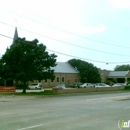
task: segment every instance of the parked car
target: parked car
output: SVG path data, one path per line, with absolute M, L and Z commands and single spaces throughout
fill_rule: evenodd
M 92 87 L 96 86 L 94 84 L 90 83 L 85 83 L 81 85 L 80 84 L 80 88 Z
M 52 88 L 54 89 L 67 89 L 66 85 L 64 84 L 59 84 L 56 86 Z
M 121 86 L 126 86 L 126 83 L 117 83 L 113 85 L 111 86 L 113 87 L 115 87 L 118 86 L 116 87 Z
M 130 84 L 126 84 L 128 85 L 124 85 L 126 86 L 130 86 Z
M 84 84 L 80 82 L 77 82 L 73 84 L 73 88 L 79 88 L 80 86 L 80 85 Z
M 28 89 L 37 89 L 41 90 L 43 87 L 44 86 L 40 83 L 34 83 L 30 85 L 29 84 Z
M 112 87 L 110 85 L 103 83 L 97 83 L 96 82 L 95 87 Z

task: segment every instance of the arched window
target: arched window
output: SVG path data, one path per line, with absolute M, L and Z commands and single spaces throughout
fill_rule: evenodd
M 57 82 L 59 82 L 59 77 L 57 77 Z

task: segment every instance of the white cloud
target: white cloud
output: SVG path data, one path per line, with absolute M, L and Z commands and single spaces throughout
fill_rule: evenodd
M 106 27 L 102 25 L 97 26 L 93 27 L 95 26 L 91 27 L 93 26 L 84 27 L 86 26 L 80 26 L 76 28 L 77 32 L 87 34 L 92 34 L 104 32 L 106 29 Z
M 124 23 L 123 26 L 128 27 L 130 27 L 130 23 Z
M 116 8 L 129 9 L 130 9 L 130 0 L 108 0 L 110 5 Z
M 60 30 L 67 30 L 62 32 L 69 32 L 71 33 L 66 33 L 66 35 L 64 35 L 61 37 L 66 36 L 69 38 L 75 38 L 73 34 L 74 32 L 74 34 L 85 35 L 92 35 L 97 33 L 101 33 L 105 31 L 106 31 L 106 27 L 104 25 L 100 25 L 100 24 L 96 26 L 88 26 L 90 25 L 86 26 L 85 26 L 78 24 L 75 25 L 74 23 L 72 24 L 73 23 L 64 25 L 60 24 L 62 25 L 58 24 L 60 25 L 54 24 L 54 27 L 58 28 Z M 59 35 L 63 34 L 61 32 L 60 31 Z M 72 31 L 72 36 L 71 34 Z M 56 36 L 56 33 L 55 34 Z
M 102 25 L 98 25 L 96 26 L 78 26 L 75 28 L 76 32 L 84 34 L 89 34 L 87 35 L 91 34 L 100 33 L 105 31 L 106 29 L 106 27 Z

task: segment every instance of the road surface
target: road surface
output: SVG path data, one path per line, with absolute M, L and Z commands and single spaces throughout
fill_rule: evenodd
M 119 120 L 123 119 L 126 121 L 130 120 L 130 92 L 122 93 L 115 93 L 117 92 L 110 94 L 98 94 L 90 95 L 84 94 L 76 95 L 70 96 L 72 95 L 50 96 L 0 96 L 0 130 L 118 130 L 118 128 L 117 124 Z

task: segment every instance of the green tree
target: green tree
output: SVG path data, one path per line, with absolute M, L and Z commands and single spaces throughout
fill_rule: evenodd
M 84 61 L 77 59 L 72 59 L 68 61 L 68 63 L 78 70 L 80 73 L 81 82 L 88 82 L 92 83 L 101 82 L 101 78 L 99 72 L 98 73 L 98 68 L 96 67 L 92 64 L 85 61 Z
M 4 86 L 2 85 L 4 85 L 4 80 L 1 76 L 2 75 L 3 65 L 1 61 L 1 57 L 0 59 L 0 85 Z
M 4 55 L 2 56 L 1 61 L 2 67 L 1 65 L 2 70 L 1 73 L 0 73 L 3 78 L 7 80 L 7 79 L 11 79 L 15 81 L 21 81 L 24 85 L 23 89 L 23 93 L 26 93 L 27 82 L 30 81 L 37 80 L 41 81 L 43 79 L 49 79 L 53 80 L 55 78 L 54 74 L 54 70 L 50 68 L 56 66 L 56 57 L 58 57 L 54 54 L 49 54 L 46 50 L 46 46 L 41 43 L 39 44 L 37 39 L 30 41 L 28 41 L 24 38 L 18 38 L 10 47 L 9 49 L 8 47 Z
M 117 71 L 126 71 L 130 70 L 130 65 L 128 64 L 126 65 L 117 65 L 114 70 Z

